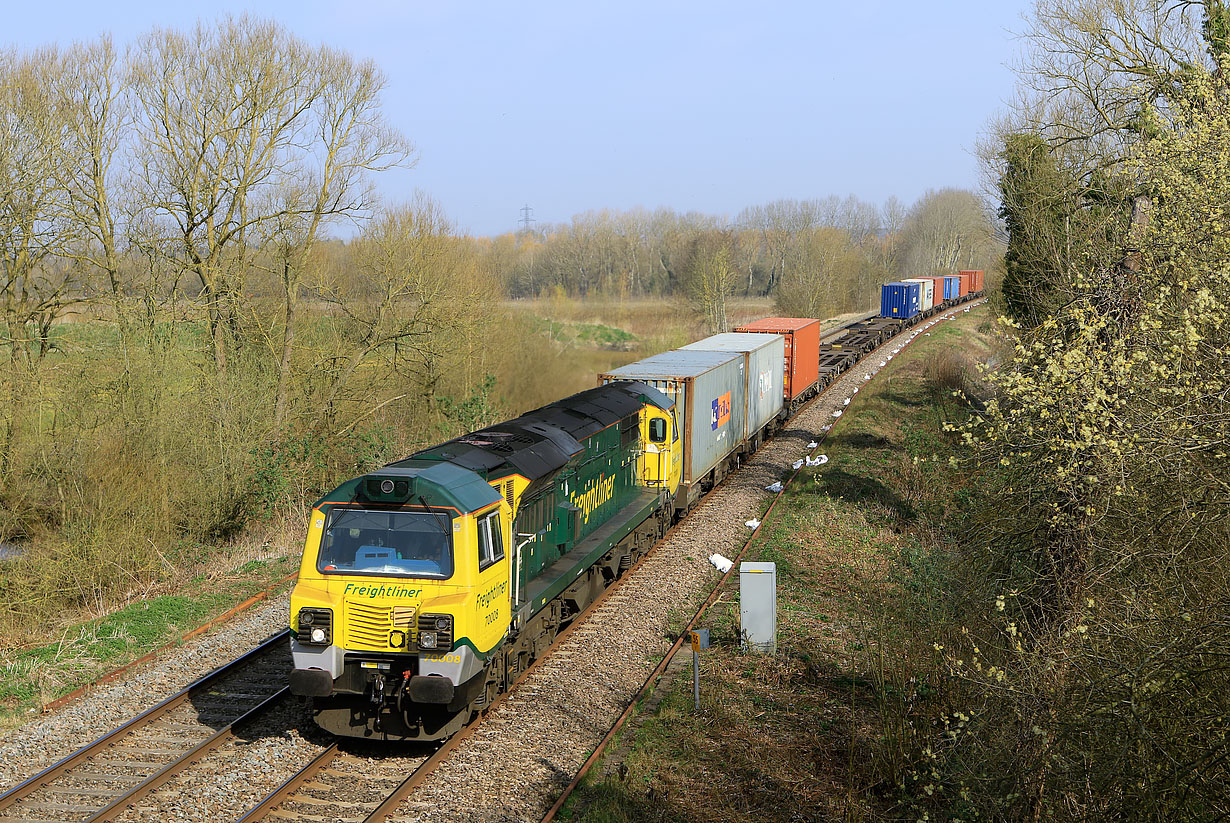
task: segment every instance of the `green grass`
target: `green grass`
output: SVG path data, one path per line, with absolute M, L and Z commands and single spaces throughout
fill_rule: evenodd
M 560 343 L 595 348 L 630 350 L 637 346 L 638 338 L 631 333 L 620 328 L 598 323 L 576 322 L 566 322 L 539 316 L 533 316 L 533 328 L 536 332 L 548 335 L 553 340 Z
M 134 602 L 99 619 L 69 625 L 61 629 L 55 642 L 0 654 L 0 726 L 10 726 L 36 713 L 41 705 L 96 680 L 99 676 L 162 646 L 175 641 L 188 632 L 274 584 L 295 570 L 295 558 L 249 561 L 223 577 L 208 581 L 200 575 L 187 586 L 194 594 L 162 595 Z
M 892 806 L 895 788 L 877 754 L 892 731 L 880 725 L 881 700 L 897 681 L 876 670 L 878 644 L 911 641 L 912 626 L 899 625 L 886 637 L 874 612 L 882 597 L 909 590 L 912 601 L 942 610 L 943 571 L 935 562 L 946 518 L 956 506 L 961 478 L 954 476 L 946 460 L 958 448 L 940 424 L 962 411 L 946 392 L 937 392 L 923 376 L 928 359 L 947 348 L 970 344 L 977 314 L 947 323 L 913 343 L 860 392 L 823 448 L 831 460 L 823 467 L 807 470 L 792 483 L 745 559 L 775 561 L 778 572 L 778 655 L 747 655 L 739 650 L 738 582 L 735 578 L 698 625 L 711 628 L 712 648 L 702 654 L 702 705 L 699 712 L 692 707 L 690 672 L 658 684 L 665 693 L 653 715 L 638 714 L 609 752 L 627 751 L 612 775 L 604 776 L 610 755 L 597 765 L 565 808 L 563 819 L 591 821 L 810 821 L 875 818 Z

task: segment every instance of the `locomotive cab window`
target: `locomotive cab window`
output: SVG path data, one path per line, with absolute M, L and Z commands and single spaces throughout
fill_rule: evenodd
M 450 519 L 439 513 L 375 510 L 338 509 L 331 512 L 318 555 L 318 570 L 326 574 L 353 574 L 443 579 L 453 576 L 453 563 Z
M 504 558 L 504 551 L 498 511 L 477 519 L 479 570 L 482 571 L 494 563 Z
M 666 420 L 663 418 L 652 418 L 649 422 L 649 438 L 652 443 L 662 443 L 666 441 Z

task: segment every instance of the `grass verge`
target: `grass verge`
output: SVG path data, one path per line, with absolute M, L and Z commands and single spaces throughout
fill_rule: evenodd
M 188 594 L 164 594 L 136 601 L 103 617 L 64 626 L 55 641 L 32 647 L 0 650 L 0 729 L 14 727 L 38 713 L 46 703 L 91 683 L 103 675 L 179 638 L 260 592 L 273 588 L 298 567 L 295 556 L 249 561 L 223 574 L 197 574 L 183 588 Z
M 957 445 L 942 430 L 943 422 L 966 412 L 951 395 L 957 377 L 969 381 L 973 362 L 987 359 L 991 343 L 981 331 L 986 311 L 977 311 L 937 326 L 916 341 L 860 392 L 823 448 L 831 462 L 797 477 L 745 559 L 777 563 L 779 652 L 774 656 L 745 654 L 739 650 L 738 580 L 734 576 L 700 625 L 711 629 L 713 647 L 701 654 L 701 708 L 693 709 L 690 667 L 658 684 L 663 693 L 652 710 L 636 715 L 563 809 L 561 819 L 626 823 L 631 821 L 860 820 L 893 816 L 907 775 L 894 753 L 892 724 L 900 688 L 917 689 L 910 672 L 884 672 L 884 644 L 916 641 L 917 627 L 900 620 L 889 604 L 909 590 L 909 601 L 943 611 L 942 565 L 934 561 L 945 545 L 944 524 L 963 503 L 963 481 L 948 465 Z

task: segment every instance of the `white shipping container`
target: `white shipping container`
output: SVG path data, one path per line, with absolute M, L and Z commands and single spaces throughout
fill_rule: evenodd
M 902 282 L 914 282 L 920 284 L 919 297 L 920 295 L 920 303 L 919 307 L 920 311 L 926 311 L 931 309 L 935 305 L 934 294 L 934 280 L 927 278 L 909 278 Z
M 621 380 L 643 381 L 673 400 L 684 448 L 684 464 L 681 495 L 686 500 L 692 486 L 700 484 L 715 467 L 742 443 L 745 424 L 745 357 L 736 353 L 674 350 L 653 356 L 599 375 L 599 385 Z

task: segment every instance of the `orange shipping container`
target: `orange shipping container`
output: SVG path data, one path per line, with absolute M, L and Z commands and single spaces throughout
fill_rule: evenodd
M 812 387 L 818 379 L 819 345 L 819 321 L 814 319 L 770 317 L 736 328 L 735 332 L 780 334 L 785 337 L 784 400 L 788 402 L 802 395 Z
M 934 281 L 934 296 L 933 305 L 937 307 L 941 305 L 944 301 L 944 292 L 945 288 L 944 280 L 944 276 L 935 276 L 928 278 Z
M 984 270 L 964 270 L 959 272 L 960 275 L 970 275 L 970 292 L 979 292 L 983 291 L 984 285 Z
M 963 297 L 967 295 L 971 292 L 972 275 L 968 272 L 961 272 L 958 276 L 960 285 L 959 290 L 959 296 Z

